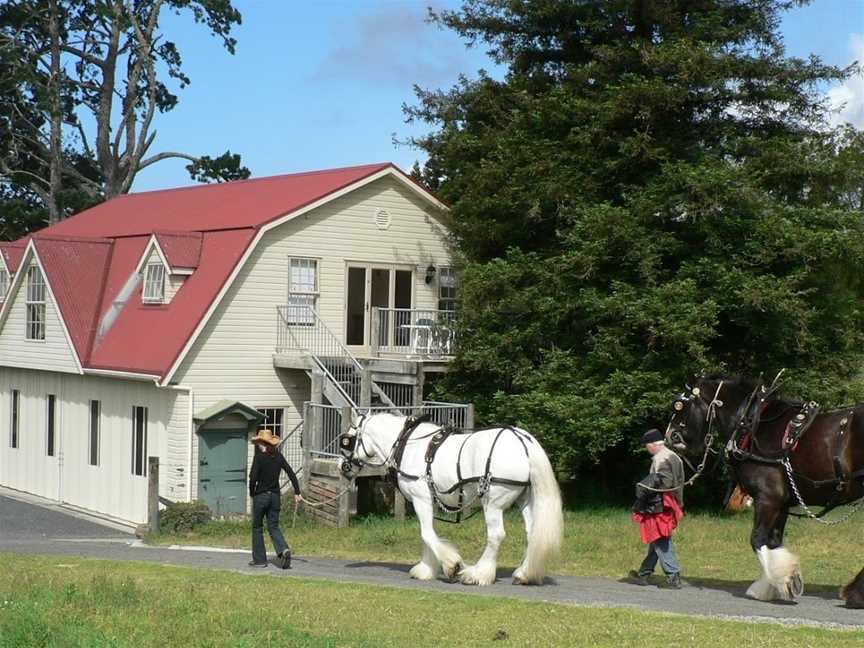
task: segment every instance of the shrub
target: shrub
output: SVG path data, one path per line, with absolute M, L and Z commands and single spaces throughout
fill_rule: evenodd
M 193 530 L 210 522 L 212 518 L 211 510 L 204 502 L 198 501 L 191 502 L 181 502 L 170 504 L 160 512 L 160 532 L 180 532 Z

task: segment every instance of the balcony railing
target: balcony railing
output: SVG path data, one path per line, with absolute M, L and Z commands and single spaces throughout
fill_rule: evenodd
M 390 353 L 429 357 L 451 356 L 455 352 L 456 332 L 456 315 L 455 311 L 411 309 L 394 309 L 374 307 L 372 311 L 372 337 L 371 344 L 373 354 Z
M 342 457 L 339 448 L 339 435 L 347 431 L 350 422 L 343 414 L 349 414 L 351 410 L 324 404 L 306 402 L 304 406 L 303 431 L 303 453 L 311 456 L 327 458 Z M 424 401 L 407 409 L 416 414 L 428 414 L 432 423 L 439 425 L 452 427 L 459 431 L 472 431 L 474 427 L 474 404 L 464 404 Z M 390 412 L 402 416 L 408 412 L 403 409 L 381 406 L 364 409 L 370 413 Z

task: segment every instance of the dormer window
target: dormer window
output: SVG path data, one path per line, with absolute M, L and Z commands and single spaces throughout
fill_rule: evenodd
M 26 308 L 25 337 L 29 340 L 45 340 L 46 309 L 46 288 L 43 276 L 38 266 L 34 265 L 28 268 L 26 283 Z
M 145 273 L 143 300 L 146 303 L 164 303 L 165 293 L 165 267 L 160 263 L 151 263 L 146 266 Z

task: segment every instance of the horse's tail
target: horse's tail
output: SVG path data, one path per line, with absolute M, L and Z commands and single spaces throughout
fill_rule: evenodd
M 542 585 L 548 561 L 556 556 L 560 551 L 563 535 L 563 518 L 561 494 L 550 461 L 544 451 L 536 441 L 529 445 L 530 499 L 532 525 L 521 576 L 522 582 Z

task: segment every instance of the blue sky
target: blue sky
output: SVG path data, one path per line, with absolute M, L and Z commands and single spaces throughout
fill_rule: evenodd
M 468 49 L 455 35 L 424 22 L 427 5 L 456 7 L 456 0 L 234 0 L 244 22 L 236 31 L 237 49 L 233 57 L 200 25 L 195 25 L 189 16 L 167 16 L 163 31 L 178 44 L 191 85 L 180 92 L 178 108 L 154 120 L 158 135 L 151 152 L 173 150 L 196 154 L 219 154 L 227 148 L 240 154 L 255 177 L 315 169 L 391 160 L 407 170 L 423 152 L 393 144 L 394 135 L 401 140 L 426 128 L 405 124 L 401 106 L 414 101 L 413 84 L 430 89 L 450 87 L 461 73 L 473 77 L 479 68 L 495 68 L 481 49 Z M 788 13 L 781 28 L 789 54 L 802 57 L 814 53 L 830 64 L 845 65 L 856 59 L 864 60 L 864 0 L 816 0 L 812 5 Z M 191 184 L 183 161 L 166 160 L 147 169 L 137 176 L 133 192 Z M 831 98 L 847 105 L 842 117 L 864 129 L 864 78 L 831 90 Z

